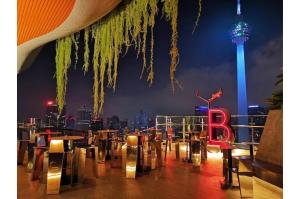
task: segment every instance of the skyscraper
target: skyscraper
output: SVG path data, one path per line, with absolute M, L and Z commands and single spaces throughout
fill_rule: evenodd
M 140 112 L 135 116 L 134 127 L 135 128 L 141 129 L 148 128 L 148 115 L 146 111 L 140 110 Z
M 195 106 L 194 113 L 195 111 L 195 116 L 207 116 L 208 112 L 208 107 L 206 106 Z
M 119 130 L 120 128 L 120 121 L 118 116 L 115 115 L 109 118 L 107 118 L 107 128 L 112 129 Z
M 64 128 L 65 124 L 66 116 L 66 108 L 65 104 L 62 111 L 59 115 L 57 104 L 52 101 L 48 101 L 47 104 L 45 118 L 45 125 L 50 128 L 56 128 L 61 129 L 59 128 Z
M 83 106 L 78 109 L 77 112 L 77 118 L 76 127 L 77 129 L 86 130 L 89 128 L 91 121 L 92 110 L 87 108 L 84 104 Z
M 244 44 L 248 39 L 250 34 L 250 30 L 249 26 L 243 19 L 243 17 L 241 13 L 241 7 L 240 0 L 237 0 L 237 22 L 233 27 L 231 31 L 232 43 L 236 44 L 237 54 L 237 87 L 238 115 L 241 115 L 238 119 L 238 124 L 241 125 L 247 125 L 248 123 L 248 119 L 247 114 L 248 116 L 247 94 L 246 77 L 245 65 L 244 48 Z M 248 140 L 249 136 L 247 128 L 239 128 L 238 131 L 238 136 L 239 140 L 237 141 L 244 141 Z
M 269 111 L 268 108 L 257 105 L 250 105 L 248 106 L 249 120 L 249 125 L 260 126 L 264 126 L 267 118 L 268 112 Z M 250 129 L 249 130 L 250 134 L 253 134 L 253 141 L 256 142 L 260 142 L 260 138 L 262 134 L 263 130 L 263 128 L 252 128 Z

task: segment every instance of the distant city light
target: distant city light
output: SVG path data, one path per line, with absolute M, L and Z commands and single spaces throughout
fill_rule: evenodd
M 248 108 L 255 108 L 259 107 L 259 105 L 249 105 Z
M 198 106 L 197 105 L 196 110 L 200 110 L 205 111 L 209 108 L 206 106 Z

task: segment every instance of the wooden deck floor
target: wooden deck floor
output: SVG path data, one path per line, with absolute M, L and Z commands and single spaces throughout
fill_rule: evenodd
M 160 169 L 154 170 L 149 173 L 139 177 L 134 180 L 125 178 L 125 173 L 120 169 L 114 168 L 110 168 L 110 163 L 106 162 L 105 169 L 101 168 L 101 176 L 95 179 L 92 174 L 92 159 L 87 158 L 86 167 L 86 175 L 84 183 L 73 186 L 64 186 L 61 190 L 61 194 L 57 195 L 45 195 L 46 185 L 38 183 L 40 181 L 31 181 L 30 178 L 31 173 L 26 173 L 26 166 L 18 166 L 18 173 L 17 186 L 19 199 L 28 198 L 33 199 L 37 198 L 86 199 L 92 199 L 97 198 L 102 199 L 121 199 L 125 198 L 134 199 L 181 199 L 185 198 L 190 199 L 215 199 L 230 198 L 228 199 L 240 198 L 238 189 L 221 190 L 219 182 L 222 174 L 222 160 L 209 157 L 206 163 L 202 164 L 201 171 L 193 171 L 191 164 L 182 162 L 177 160 L 173 156 L 168 156 L 165 166 Z M 237 180 L 234 177 L 234 182 Z

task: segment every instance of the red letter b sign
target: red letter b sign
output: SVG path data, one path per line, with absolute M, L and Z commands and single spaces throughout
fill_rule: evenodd
M 208 128 L 209 140 L 209 144 L 218 145 L 223 145 L 229 142 L 234 141 L 234 135 L 231 127 L 229 121 L 230 123 L 230 116 L 229 112 L 225 109 L 209 109 L 208 112 Z

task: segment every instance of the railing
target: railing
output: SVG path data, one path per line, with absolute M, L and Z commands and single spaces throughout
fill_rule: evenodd
M 156 129 L 161 129 L 165 130 L 170 127 L 174 128 L 176 132 L 178 129 L 184 132 L 195 129 L 198 130 L 202 130 L 200 131 L 206 130 L 207 126 L 207 116 L 182 116 L 162 115 L 157 115 L 156 118 Z M 231 115 L 231 125 L 235 131 L 240 128 L 247 128 L 249 129 L 250 137 L 248 141 L 255 142 L 259 142 L 261 134 L 263 130 L 267 115 Z M 238 118 L 242 118 L 243 117 L 248 117 L 248 124 L 237 124 Z

